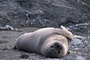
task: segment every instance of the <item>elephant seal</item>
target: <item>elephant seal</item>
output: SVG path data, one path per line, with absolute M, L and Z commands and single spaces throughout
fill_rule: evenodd
M 58 57 L 62 57 L 66 55 L 69 49 L 70 45 L 70 41 L 73 40 L 73 34 L 69 31 L 63 26 L 60 27 L 62 28 L 54 28 L 50 27 L 46 28 L 42 28 L 33 32 L 27 33 L 24 34 L 17 38 L 15 45 L 16 49 L 20 50 L 34 53 L 38 53 L 46 57 L 52 57 L 53 59 L 53 57 L 57 58 Z

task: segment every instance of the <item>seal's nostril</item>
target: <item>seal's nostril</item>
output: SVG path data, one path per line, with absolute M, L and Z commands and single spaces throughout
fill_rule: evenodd
M 56 47 L 59 48 L 61 46 L 57 45 Z
M 60 54 L 60 51 L 58 51 L 58 54 Z
M 54 44 L 56 48 L 59 48 L 59 44 L 60 43 L 56 42 Z
M 54 45 L 56 49 L 61 50 L 63 49 L 61 48 L 63 48 L 61 44 L 57 42 L 55 42 Z
M 64 48 L 61 46 L 58 48 L 61 50 Z

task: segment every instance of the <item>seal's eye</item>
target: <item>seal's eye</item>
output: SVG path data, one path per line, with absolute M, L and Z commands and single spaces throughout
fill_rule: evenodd
M 52 48 L 53 48 L 53 46 L 49 46 Z

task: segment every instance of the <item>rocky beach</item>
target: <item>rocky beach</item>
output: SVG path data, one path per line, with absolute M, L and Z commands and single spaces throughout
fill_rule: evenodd
M 89 60 L 90 58 L 90 1 L 88 0 L 0 0 L 0 60 Z M 73 41 L 71 42 L 70 51 L 65 57 L 61 58 L 47 58 L 41 55 L 34 53 L 30 53 L 22 51 L 14 50 L 13 48 L 15 41 L 16 38 L 25 33 L 31 32 L 41 28 L 48 27 L 55 27 L 59 28 L 60 26 L 61 25 L 62 25 L 66 27 L 67 29 L 73 33 L 74 37 Z

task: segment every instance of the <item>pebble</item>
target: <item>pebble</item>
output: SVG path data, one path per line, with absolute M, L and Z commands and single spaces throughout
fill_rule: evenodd
M 88 39 L 90 39 L 90 35 L 88 35 Z
M 75 45 L 80 44 L 83 42 L 79 39 L 74 39 L 71 43 L 71 45 Z
M 19 59 L 22 60 L 30 60 L 28 59 Z
M 60 60 L 58 59 L 46 59 L 49 60 Z
M 87 47 L 90 51 L 90 45 L 89 45 Z
M 76 60 L 87 60 L 81 56 L 78 56 L 77 55 Z
M 74 38 L 77 39 L 86 39 L 87 37 L 82 36 L 78 35 L 74 35 Z
M 28 59 L 13 59 L 16 60 L 30 60 Z

